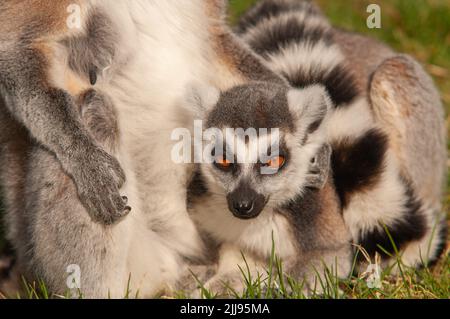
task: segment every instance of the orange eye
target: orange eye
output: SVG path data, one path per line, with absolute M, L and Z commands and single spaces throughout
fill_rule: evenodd
M 280 169 L 285 163 L 285 157 L 281 156 L 276 156 L 272 158 L 266 163 L 266 167 L 267 166 L 274 169 Z
M 216 158 L 216 163 L 219 167 L 224 168 L 229 168 L 231 166 L 231 162 L 229 161 L 224 157 L 220 157 Z

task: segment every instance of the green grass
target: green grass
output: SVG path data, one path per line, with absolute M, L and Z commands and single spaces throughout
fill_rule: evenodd
M 403 265 L 399 257 L 392 267 L 384 269 L 380 274 L 380 286 L 373 288 L 369 287 L 366 274 L 353 275 L 343 279 L 336 279 L 337 267 L 327 268 L 322 275 L 317 272 L 314 288 L 308 291 L 305 289 L 306 285 L 284 274 L 281 260 L 277 256 L 273 258 L 265 272 L 252 277 L 247 268 L 241 269 L 242 279 L 246 285 L 242 292 L 228 287 L 225 295 L 217 295 L 200 285 L 203 299 L 212 299 L 226 297 L 245 299 L 446 299 L 450 298 L 450 257 L 446 256 L 433 268 L 414 269 Z M 392 274 L 394 267 L 401 268 L 401 274 Z M 180 293 L 181 298 L 186 296 Z
M 434 78 L 440 90 L 448 114 L 450 114 L 450 2 L 446 0 L 322 0 L 316 0 L 326 14 L 336 26 L 363 33 L 387 43 L 398 51 L 410 54 L 420 61 Z M 390 269 L 385 270 L 381 276 L 383 285 L 381 289 L 369 289 L 364 279 L 358 276 L 338 281 L 332 276 L 324 279 L 331 282 L 333 288 L 320 295 L 308 296 L 314 298 L 422 298 L 450 298 L 450 259 L 447 253 L 434 268 L 417 270 L 404 267 L 402 276 L 395 276 L 391 274 Z M 249 281 L 246 290 L 242 292 L 234 292 L 236 297 L 275 298 L 306 298 L 300 283 L 289 281 L 280 282 L 281 278 L 273 278 L 273 270 L 258 278 L 249 278 L 243 269 L 243 277 Z M 370 3 L 376 3 L 380 5 L 382 12 L 382 29 L 368 29 L 366 25 L 367 14 L 366 9 Z M 231 0 L 231 13 L 230 18 L 232 23 L 256 0 Z M 37 284 L 28 284 L 24 298 L 39 298 L 51 296 L 42 283 Z M 447 195 L 445 201 L 448 215 L 450 204 L 450 176 L 448 182 Z M 272 267 L 282 267 L 280 263 L 275 260 Z M 0 253 L 2 249 L 1 230 L 0 226 Z M 211 293 L 205 291 L 206 297 L 214 297 Z M 449 116 L 446 122 L 450 122 Z
M 240 271 L 244 286 L 243 290 L 236 290 L 224 284 L 225 292 L 219 295 L 205 288 L 203 284 L 193 274 L 193 280 L 197 280 L 198 285 L 201 292 L 201 297 L 205 299 L 229 298 L 248 299 L 378 299 L 450 299 L 450 256 L 444 256 L 435 267 L 418 269 L 408 267 L 403 264 L 398 252 L 393 256 L 394 264 L 380 272 L 380 285 L 373 287 L 369 287 L 366 273 L 360 272 L 355 275 L 355 271 L 351 271 L 352 275 L 347 278 L 337 279 L 337 266 L 333 265 L 325 268 L 323 272 L 316 271 L 315 283 L 312 289 L 307 290 L 304 282 L 296 280 L 285 273 L 281 259 L 276 256 L 274 245 L 271 257 L 265 271 L 256 275 L 251 273 L 247 263 L 235 271 Z M 23 293 L 19 295 L 10 297 L 22 299 L 48 299 L 52 298 L 63 299 L 69 298 L 69 293 L 62 295 L 53 295 L 42 281 L 31 283 L 23 281 Z M 189 294 L 182 291 L 172 292 L 172 296 L 162 298 L 189 298 Z M 129 287 L 124 292 L 124 299 L 135 298 L 139 296 L 138 292 L 132 292 Z M 83 299 L 81 292 L 75 298 Z M 367 255 L 362 249 L 359 253 Z M 393 274 L 395 268 L 400 270 Z M 372 264 L 380 262 L 372 260 Z M 356 256 L 354 264 L 356 266 Z

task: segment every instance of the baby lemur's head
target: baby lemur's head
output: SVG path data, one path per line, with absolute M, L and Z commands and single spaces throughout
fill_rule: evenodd
M 324 126 L 331 103 L 324 87 L 315 84 L 301 89 L 292 89 L 282 85 L 259 82 L 253 83 L 237 86 L 223 92 L 211 87 L 197 87 L 191 90 L 189 96 L 189 107 L 195 110 L 196 118 L 203 120 L 203 148 L 196 148 L 197 155 L 201 151 L 202 162 L 199 166 L 199 175 L 210 195 L 225 198 L 230 212 L 240 219 L 253 219 L 263 212 L 265 207 L 277 208 L 282 206 L 302 193 L 307 186 L 314 186 L 314 168 L 318 161 L 317 156 L 325 143 L 325 131 Z

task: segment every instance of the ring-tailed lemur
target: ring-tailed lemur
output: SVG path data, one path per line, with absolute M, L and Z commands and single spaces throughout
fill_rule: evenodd
M 242 251 L 253 269 L 255 276 L 264 269 L 272 255 L 272 248 L 283 259 L 285 271 L 296 278 L 310 277 L 306 284 L 313 285 L 313 271 L 322 269 L 323 263 L 343 276 L 350 272 L 352 257 L 351 237 L 342 217 L 341 206 L 333 182 L 333 178 L 328 176 L 331 151 L 326 139 L 326 125 L 332 104 L 324 85 L 311 85 L 301 89 L 291 89 L 267 82 L 255 82 L 250 84 L 235 87 L 227 91 L 220 93 L 212 88 L 199 88 L 191 95 L 189 109 L 198 108 L 197 117 L 205 119 L 205 131 L 212 128 L 220 130 L 224 137 L 223 146 L 219 142 L 213 153 L 214 162 L 210 164 L 199 164 L 197 172 L 190 185 L 189 200 L 191 214 L 201 231 L 220 245 L 218 274 L 205 285 L 216 292 L 224 280 L 239 284 L 242 275 L 236 265 L 243 263 L 240 255 Z M 235 136 L 228 128 L 242 129 L 245 134 Z M 256 141 L 250 134 L 254 128 L 258 133 Z M 215 152 L 223 148 L 225 152 Z M 211 96 L 218 97 L 212 101 Z
M 360 245 L 373 257 L 377 251 L 383 258 L 383 264 L 387 264 L 398 248 L 405 264 L 415 266 L 433 262 L 442 252 L 446 239 L 446 223 L 441 204 L 443 183 L 446 169 L 446 142 L 442 106 L 437 92 L 430 78 L 411 57 L 396 54 L 381 44 L 361 36 L 332 28 L 316 7 L 309 3 L 290 0 L 266 0 L 260 2 L 243 16 L 237 28 L 238 34 L 262 57 L 269 68 L 286 78 L 292 86 L 300 90 L 297 96 L 288 103 L 269 94 L 278 91 L 276 86 L 253 85 L 243 86 L 218 94 L 215 103 L 208 102 L 204 106 L 208 125 L 220 128 L 259 125 L 288 127 L 292 122 L 294 132 L 306 130 L 309 121 L 290 122 L 289 118 L 296 113 L 291 106 L 311 103 L 315 99 L 307 96 L 311 85 L 320 84 L 325 87 L 333 105 L 326 122 L 320 126 L 332 148 L 330 182 L 334 185 L 327 193 L 329 197 L 336 190 L 337 198 L 325 200 L 304 192 L 305 180 L 301 173 L 307 167 L 312 154 L 307 152 L 301 136 L 284 143 L 286 167 L 275 176 L 260 177 L 257 170 L 237 164 L 231 169 L 215 164 L 201 164 L 196 178 L 192 184 L 192 213 L 200 228 L 225 246 L 218 275 L 208 284 L 216 288 L 222 274 L 236 270 L 235 264 L 224 259 L 240 261 L 240 250 L 257 259 L 270 257 L 272 233 L 278 253 L 292 264 L 291 259 L 304 261 L 301 248 L 308 247 L 313 251 L 324 237 L 320 233 L 331 234 L 330 229 L 342 235 L 335 238 L 337 247 L 345 247 L 346 236 L 342 232 L 347 228 L 353 242 Z M 241 206 L 251 211 L 253 219 L 245 220 L 235 210 Z M 329 212 L 320 210 L 321 205 L 337 205 L 333 200 L 339 203 L 339 208 Z M 345 224 L 336 216 L 340 210 Z M 233 199 L 247 204 L 230 204 Z M 334 253 L 342 256 L 343 249 Z M 330 253 L 325 249 L 323 259 Z M 333 241 L 330 235 L 324 242 Z M 302 204 L 312 206 L 305 210 Z M 323 217 L 323 222 L 315 223 Z
M 170 134 L 174 128 L 187 127 L 186 118 L 179 108 L 186 84 L 195 81 L 225 89 L 257 78 L 283 83 L 283 79 L 264 67 L 259 58 L 227 28 L 224 11 L 225 0 L 165 1 L 139 0 L 65 0 L 54 2 L 43 0 L 0 1 L 0 177 L 6 208 L 7 235 L 17 254 L 18 264 L 25 275 L 44 280 L 52 292 L 64 294 L 72 271 L 79 265 L 80 291 L 87 297 L 124 297 L 127 287 L 143 296 L 151 296 L 174 283 L 182 270 L 185 258 L 201 255 L 201 242 L 186 209 L 186 186 L 192 168 L 188 165 L 179 165 L 172 161 Z M 100 91 L 105 92 L 116 109 L 118 142 L 114 156 L 109 155 L 92 137 L 79 118 L 75 98 L 94 85 Z M 121 195 L 128 197 L 127 204 Z

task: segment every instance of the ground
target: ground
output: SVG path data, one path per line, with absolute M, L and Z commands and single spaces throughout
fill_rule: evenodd
M 434 78 L 441 92 L 448 116 L 450 109 L 450 2 L 446 0 L 414 0 L 413 4 L 411 0 L 359 0 L 355 1 L 343 0 L 315 0 L 335 25 L 351 30 L 361 32 L 386 42 L 398 51 L 410 54 L 420 61 Z M 403 267 L 400 276 L 391 276 L 388 270 L 381 274 L 381 288 L 369 288 L 365 279 L 356 277 L 352 277 L 346 280 L 336 281 L 331 274 L 328 279 L 333 285 L 319 297 L 342 298 L 450 298 L 450 259 L 447 253 L 437 265 L 431 269 L 414 270 Z M 249 282 L 246 293 L 237 293 L 237 297 L 266 297 L 270 298 L 285 297 L 304 298 L 302 290 L 297 283 L 287 282 L 271 286 L 269 290 L 253 278 Z M 365 11 L 370 3 L 376 3 L 380 5 L 382 17 L 382 29 L 367 29 L 366 20 L 369 14 Z M 231 13 L 230 18 L 232 22 L 236 21 L 237 17 L 256 0 L 231 0 Z M 38 285 L 30 285 L 26 297 L 45 297 L 48 293 Z M 448 215 L 450 204 L 450 179 L 449 177 L 445 201 L 446 211 Z M 0 251 L 4 248 L 0 229 Z M 212 297 L 206 291 L 204 297 Z M 447 117 L 448 124 L 450 117 Z

